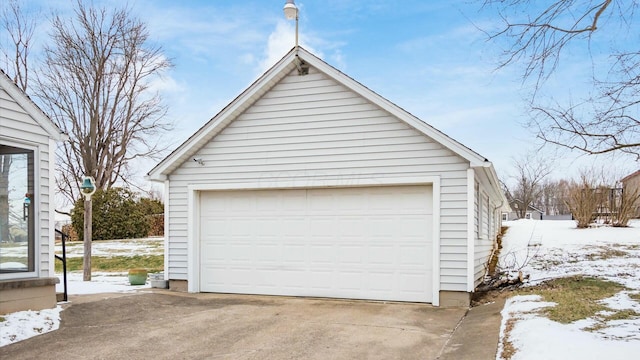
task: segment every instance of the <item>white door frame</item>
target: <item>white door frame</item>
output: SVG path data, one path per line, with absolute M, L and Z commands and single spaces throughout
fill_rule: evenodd
M 200 192 L 205 191 L 246 190 L 266 190 L 316 188 L 329 188 L 362 187 L 406 185 L 432 185 L 432 209 L 433 213 L 432 236 L 432 302 L 433 306 L 439 306 L 440 274 L 440 201 L 441 184 L 439 176 L 427 176 L 421 177 L 346 179 L 322 179 L 318 180 L 310 179 L 302 181 L 288 181 L 265 183 L 226 183 L 204 184 L 188 184 L 187 237 L 188 264 L 187 268 L 188 292 L 195 293 L 200 292 L 200 207 Z

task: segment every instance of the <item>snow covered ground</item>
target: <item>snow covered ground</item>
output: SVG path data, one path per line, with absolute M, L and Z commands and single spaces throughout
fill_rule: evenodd
M 22 311 L 2 316 L 5 320 L 0 322 L 0 347 L 38 335 L 58 329 L 60 321 L 60 313 L 64 308 L 59 305 L 54 309 L 50 309 L 38 311 Z M 150 287 L 149 282 L 145 285 L 135 286 L 129 285 L 128 281 L 128 277 L 126 273 L 93 273 L 91 281 L 85 282 L 81 280 L 83 276 L 82 272 L 73 272 L 68 274 L 68 295 L 75 295 L 125 292 L 133 292 Z M 62 284 L 57 284 L 57 292 L 63 292 Z
M 616 228 L 602 227 L 590 229 L 576 229 L 573 221 L 548 221 L 520 220 L 504 224 L 510 227 L 504 239 L 500 262 L 503 267 L 521 268 L 524 273 L 529 274 L 532 285 L 551 278 L 580 274 L 600 277 L 620 283 L 631 290 L 623 291 L 606 301 L 608 307 L 615 309 L 633 309 L 640 313 L 640 302 L 629 298 L 630 294 L 640 294 L 640 221 L 633 222 L 631 228 Z M 597 331 L 587 331 L 583 329 L 593 324 L 593 318 L 566 325 L 551 321 L 534 311 L 554 304 L 543 302 L 537 296 L 518 296 L 508 300 L 503 311 L 503 320 L 500 344 L 506 335 L 517 350 L 511 360 L 551 359 L 631 359 L 640 354 L 640 319 L 609 321 L 607 326 Z M 0 347 L 21 340 L 58 328 L 62 306 L 54 309 L 36 312 L 29 311 L 10 314 L 0 324 Z M 69 291 L 70 295 L 136 291 L 149 286 L 129 286 L 125 273 L 94 273 L 91 282 L 82 282 L 82 273 L 72 273 L 69 277 Z M 148 241 L 97 242 L 93 244 L 94 254 L 103 256 L 149 254 L 162 254 L 162 239 L 148 239 Z M 82 256 L 82 244 L 74 243 L 69 247 L 68 256 Z M 511 318 L 515 321 L 513 328 L 506 332 L 506 324 Z M 501 348 L 496 359 L 502 359 Z
M 58 329 L 60 321 L 60 313 L 64 308 L 59 305 L 54 309 L 38 311 L 22 311 L 3 316 L 5 321 L 0 321 L 0 347 L 38 335 Z M 77 295 L 122 292 L 132 292 L 150 287 L 150 285 L 132 286 L 128 284 L 128 274 L 122 273 L 92 272 L 92 281 L 86 282 L 82 281 L 83 272 L 70 272 L 68 276 L 68 295 Z M 106 241 L 94 242 L 92 246 L 92 255 L 97 256 L 125 256 L 163 254 L 163 238 L 152 238 L 150 239 Z M 67 245 L 67 257 L 83 257 L 83 244 L 78 242 Z M 57 274 L 61 281 L 56 287 L 57 292 L 63 292 L 62 275 Z M 57 245 L 56 254 L 60 254 L 61 246 Z
M 0 322 L 0 347 L 51 331 L 58 329 L 60 322 L 60 313 L 63 308 L 59 305 L 53 309 L 47 309 L 39 311 L 25 311 L 17 312 L 2 316 L 5 320 Z
M 520 220 L 504 223 L 509 229 L 503 240 L 500 263 L 503 268 L 513 268 L 530 275 L 530 284 L 534 285 L 548 279 L 576 275 L 595 276 L 622 284 L 629 288 L 604 301 L 609 308 L 619 310 L 630 309 L 640 313 L 640 302 L 629 297 L 640 293 L 640 221 L 633 221 L 630 228 L 599 227 L 587 229 L 576 229 L 574 221 L 549 221 Z M 568 324 L 554 322 L 535 311 L 555 304 L 541 301 L 539 295 L 515 296 L 508 300 L 502 312 L 503 317 L 500 344 L 496 359 L 503 359 L 503 340 L 507 340 L 517 349 L 511 360 L 551 359 L 629 359 L 637 357 L 640 352 L 640 319 L 613 320 L 606 322 L 606 326 L 596 331 L 589 331 L 585 329 L 595 324 L 598 319 L 587 319 Z M 513 326 L 507 331 L 509 320 Z
M 160 237 L 124 240 L 100 241 L 96 241 L 92 242 L 92 256 L 100 256 L 104 257 L 119 256 L 150 255 L 163 255 L 164 247 L 164 238 Z M 70 242 L 66 244 L 66 249 L 67 257 L 82 257 L 84 253 L 84 247 L 83 242 Z M 56 244 L 56 254 L 60 254 L 62 250 L 61 244 Z

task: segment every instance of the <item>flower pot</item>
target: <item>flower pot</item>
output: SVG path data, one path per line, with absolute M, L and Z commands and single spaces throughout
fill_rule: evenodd
M 147 276 L 148 274 L 146 269 L 130 269 L 128 273 L 128 278 L 131 286 L 132 285 L 144 285 L 146 284 Z

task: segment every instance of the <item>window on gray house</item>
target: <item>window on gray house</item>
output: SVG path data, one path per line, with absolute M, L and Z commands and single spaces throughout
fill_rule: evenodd
M 35 220 L 34 215 L 34 151 L 0 144 L 0 273 L 32 272 L 35 268 L 34 243 Z

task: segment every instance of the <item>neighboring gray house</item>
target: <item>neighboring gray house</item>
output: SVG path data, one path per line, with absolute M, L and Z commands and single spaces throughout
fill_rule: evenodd
M 622 179 L 620 181 L 623 186 L 624 191 L 629 195 L 636 194 L 636 195 L 640 194 L 640 169 L 626 176 Z M 640 218 L 640 203 L 636 203 L 636 207 L 632 217 Z
M 518 209 L 520 209 L 524 206 L 521 200 L 516 199 L 509 203 L 510 211 L 507 212 L 503 211 L 502 214 L 502 221 L 509 221 L 516 220 L 520 219 Z M 531 205 L 529 205 L 524 215 L 523 219 L 542 220 L 544 212 Z M 570 220 L 572 216 L 568 215 L 568 219 Z M 555 217 L 558 218 L 558 216 Z
M 486 263 L 494 248 L 504 199 L 492 163 L 483 157 L 385 99 L 303 49 L 296 47 L 147 174 L 151 180 L 165 183 L 165 273 L 172 289 L 185 291 L 328 297 L 423 302 L 444 306 L 469 304 L 470 295 L 483 278 Z
M 0 314 L 30 309 L 35 310 L 56 307 L 55 285 L 58 279 L 54 277 L 54 188 L 54 170 L 56 142 L 65 140 L 66 136 L 60 130 L 24 93 L 4 72 L 0 71 Z

